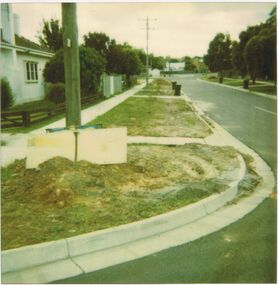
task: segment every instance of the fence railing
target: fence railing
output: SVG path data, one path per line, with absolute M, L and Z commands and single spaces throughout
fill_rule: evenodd
M 1 112 L 1 128 L 24 127 L 28 127 L 35 123 L 37 123 L 52 117 L 65 111 L 65 103 L 61 103 L 63 104 L 57 104 L 55 107 L 51 108 L 45 108 L 27 111 L 5 111 Z M 101 97 L 102 96 L 98 94 L 93 96 L 82 98 L 81 99 L 81 104 L 92 103 Z

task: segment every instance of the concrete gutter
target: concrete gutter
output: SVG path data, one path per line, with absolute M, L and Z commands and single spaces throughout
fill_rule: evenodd
M 235 179 L 229 183 L 228 189 L 221 193 L 212 195 L 209 197 L 187 206 L 167 213 L 136 222 L 65 239 L 8 250 L 2 252 L 2 281 L 6 283 L 15 283 L 22 282 L 27 283 L 34 282 L 43 283 L 80 274 L 84 271 L 78 261 L 81 257 L 85 255 L 98 253 L 102 251 L 114 249 L 121 246 L 139 241 L 162 234 L 192 223 L 204 217 L 222 207 L 236 196 L 238 189 L 238 185 L 245 175 L 246 169 L 245 162 L 239 154 L 238 158 L 240 165 L 235 174 Z M 68 266 L 62 277 L 60 271 L 56 269 L 50 274 L 43 274 L 49 266 L 61 267 Z M 33 275 L 29 273 L 33 271 L 38 271 Z
M 175 246 L 189 242 L 216 231 L 238 220 L 250 212 L 272 192 L 275 185 L 275 178 L 269 166 L 252 150 L 233 137 L 219 125 L 213 122 L 214 133 L 201 142 L 212 145 L 229 145 L 237 148 L 240 152 L 250 154 L 254 159 L 253 165 L 256 171 L 262 178 L 262 182 L 257 187 L 252 195 L 241 199 L 235 204 L 226 204 L 236 196 L 239 182 L 244 176 L 246 168 L 245 164 L 241 156 L 239 156 L 240 166 L 235 180 L 230 182 L 229 187 L 226 191 L 219 194 L 215 194 L 198 202 L 174 211 L 133 223 L 61 240 L 23 247 L 2 252 L 2 283 L 45 283 L 77 275 L 86 272 L 90 272 L 132 260 Z M 194 141 L 182 138 L 161 138 L 129 137 L 129 143 L 134 142 L 166 144 L 181 144 Z M 202 118 L 203 112 L 198 108 L 194 107 Z M 184 98 L 188 99 L 185 94 Z
M 256 95 L 270 99 L 275 100 L 277 100 L 277 96 L 265 94 L 266 93 L 255 92 L 241 88 L 233 86 L 231 86 L 214 82 L 209 82 L 209 81 L 198 78 L 197 79 L 197 80 L 202 82 L 214 85 L 228 88 L 236 90 L 247 93 L 252 95 Z

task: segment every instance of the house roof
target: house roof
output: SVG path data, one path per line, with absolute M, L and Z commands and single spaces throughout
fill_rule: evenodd
M 54 52 L 46 48 L 42 47 L 39 45 L 21 36 L 18 36 L 16 33 L 15 35 L 15 43 L 18 47 L 19 46 L 23 47 L 40 51 L 52 53 Z

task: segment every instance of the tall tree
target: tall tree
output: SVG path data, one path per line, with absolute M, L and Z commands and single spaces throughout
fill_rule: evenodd
M 185 65 L 184 70 L 190 72 L 196 72 L 197 70 L 197 68 L 195 64 L 194 63 L 192 58 L 188 56 L 185 56 L 184 59 Z
M 43 27 L 41 31 L 39 32 L 38 37 L 39 41 L 42 46 L 47 48 L 55 52 L 56 51 L 62 48 L 63 48 L 63 43 L 62 28 L 59 23 L 60 22 L 56 19 L 50 19 L 49 21 L 45 20 L 43 20 Z
M 88 35 L 85 35 L 84 38 L 84 45 L 87 47 L 93 48 L 103 56 L 106 57 L 108 51 L 111 46 L 116 44 L 115 40 L 114 39 L 110 39 L 109 36 L 104 33 L 101 33 L 95 32 L 93 33 L 88 33 Z
M 218 72 L 221 74 L 223 71 L 228 70 L 232 68 L 232 63 L 231 59 L 232 59 L 231 53 L 232 49 L 232 42 L 229 34 L 218 33 L 210 43 L 209 48 L 206 55 L 204 57 L 204 61 L 212 72 Z
M 128 45 L 121 45 L 117 44 L 113 46 L 112 46 L 109 51 L 107 55 L 107 72 L 112 73 L 125 74 L 127 79 L 127 84 L 129 87 L 131 82 L 130 79 L 133 74 L 134 75 L 139 74 L 142 70 L 143 67 L 139 57 L 137 51 L 132 48 Z
M 102 73 L 105 71 L 105 61 L 103 57 L 95 50 L 91 48 L 87 48 L 83 46 L 80 46 L 79 54 L 80 56 L 80 68 L 81 90 L 81 95 L 84 96 L 94 94 L 99 91 L 100 82 Z M 63 49 L 57 51 L 53 58 L 46 64 L 43 73 L 45 80 L 52 83 L 65 82 L 64 67 L 64 62 Z

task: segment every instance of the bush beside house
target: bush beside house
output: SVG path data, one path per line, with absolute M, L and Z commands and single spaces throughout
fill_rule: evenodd
M 1 78 L 1 110 L 5 110 L 12 106 L 14 101 L 11 87 L 10 86 L 9 81 L 5 78 Z
M 105 71 L 105 62 L 104 58 L 97 53 L 93 48 L 89 48 L 81 46 L 79 50 L 80 58 L 80 72 L 81 96 L 84 97 L 92 95 L 98 92 L 100 88 L 101 78 L 102 73 Z M 55 84 L 58 83 L 65 83 L 64 68 L 64 62 L 63 51 L 61 48 L 55 55 L 46 65 L 43 74 L 46 81 L 47 82 Z M 54 88 L 59 88 L 58 86 Z
M 46 99 L 56 104 L 64 103 L 65 101 L 65 84 L 61 82 L 57 82 L 59 83 L 48 83 L 46 89 Z

